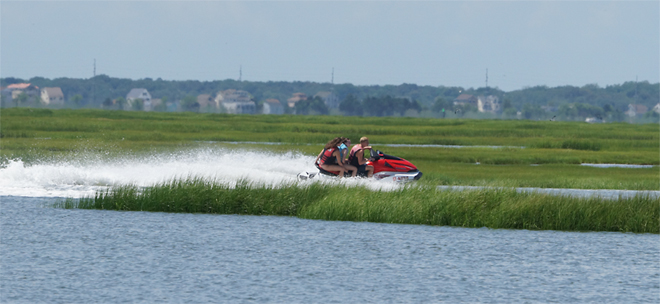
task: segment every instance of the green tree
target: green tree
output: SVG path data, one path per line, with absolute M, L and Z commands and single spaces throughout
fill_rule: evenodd
M 14 100 L 16 104 L 16 107 L 20 106 L 19 105 L 19 104 L 22 105 L 26 103 L 29 97 L 25 92 L 21 92 Z
M 296 114 L 301 115 L 308 115 L 313 114 L 327 115 L 330 111 L 321 98 L 315 97 L 316 98 L 304 100 L 296 102 L 295 106 Z
M 544 118 L 545 116 L 545 112 L 540 106 L 536 104 L 527 103 L 523 105 L 522 114 L 522 116 L 526 119 L 537 119 Z
M 80 107 L 82 102 L 83 98 L 81 94 L 74 94 L 69 100 L 74 106 L 79 107 Z
M 130 103 L 130 106 L 132 110 L 137 111 L 142 111 L 144 108 L 144 103 L 142 99 L 138 98 L 137 99 L 133 99 Z
M 200 106 L 200 105 L 197 101 L 196 97 L 192 95 L 187 95 L 181 102 L 181 106 L 184 111 L 186 111 L 199 112 Z
M 102 108 L 109 109 L 113 107 L 113 102 L 108 96 L 102 103 Z
M 503 117 L 506 118 L 516 118 L 517 116 L 517 109 L 514 108 L 514 107 L 511 107 L 504 109 L 503 113 Z
M 363 108 L 361 103 L 353 94 L 349 94 L 340 104 L 339 107 L 340 111 L 344 112 L 345 115 L 352 116 L 362 116 L 363 114 Z
M 126 99 L 122 97 L 118 97 L 116 100 L 116 104 L 118 109 L 120 110 L 124 110 L 126 109 L 126 105 L 127 103 Z
M 452 111 L 453 109 L 453 103 L 442 97 L 437 97 L 432 107 L 431 108 L 432 111 L 438 113 L 442 112 L 443 108 L 446 111 Z

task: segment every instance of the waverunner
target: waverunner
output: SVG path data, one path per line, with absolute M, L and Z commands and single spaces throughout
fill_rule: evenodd
M 422 174 L 415 165 L 404 159 L 398 157 L 385 154 L 378 150 L 370 150 L 370 158 L 366 164 L 374 167 L 374 171 L 373 178 L 377 180 L 388 180 L 398 182 L 403 182 L 419 180 L 421 178 Z M 324 170 L 317 164 L 315 164 L 319 172 L 303 172 L 298 174 L 298 180 L 309 180 L 318 177 L 337 177 L 339 172 L 335 171 L 328 171 Z M 351 172 L 345 172 L 344 177 L 351 177 Z M 366 172 L 357 175 L 361 177 L 366 177 Z

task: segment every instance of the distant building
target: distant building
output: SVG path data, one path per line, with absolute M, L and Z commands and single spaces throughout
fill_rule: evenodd
M 256 104 L 252 101 L 250 96 L 248 92 L 240 90 L 228 89 L 230 90 L 221 91 L 217 93 L 215 100 L 216 103 L 223 106 L 227 113 L 234 114 L 254 114 L 256 111 Z
M 284 109 L 278 99 L 266 99 L 263 105 L 263 109 L 262 113 L 265 114 L 282 114 L 284 113 Z
M 290 108 L 294 108 L 297 102 L 307 100 L 307 96 L 305 93 L 297 92 L 299 93 L 294 93 L 292 97 L 287 100 L 288 104 L 288 105 Z
M 648 109 L 646 106 L 638 104 L 629 104 L 628 107 L 628 111 L 625 112 L 628 116 L 633 117 L 640 115 L 642 115 L 648 111 Z
M 477 105 L 478 111 L 483 113 L 487 112 L 492 113 L 499 113 L 501 109 L 501 105 L 497 96 L 490 95 L 488 96 L 481 96 L 477 97 Z
M 340 101 L 337 95 L 332 92 L 325 91 L 321 91 L 314 95 L 314 98 L 318 97 L 322 99 L 328 108 L 338 108 L 339 106 Z
M 5 97 L 9 97 L 13 100 L 17 99 L 22 93 L 26 94 L 28 98 L 27 102 L 31 102 L 36 101 L 40 98 L 40 91 L 38 86 L 35 86 L 30 83 L 18 83 L 14 84 L 8 85 L 4 91 L 8 93 Z
M 454 98 L 454 102 L 453 102 L 455 106 L 460 106 L 469 105 L 475 107 L 479 106 L 478 105 L 478 98 L 475 96 L 468 94 L 460 94 L 455 100 Z
M 152 107 L 151 96 L 147 90 L 148 89 L 140 88 L 134 88 L 127 94 L 126 99 L 129 108 L 132 107 L 135 100 L 140 99 L 143 101 L 143 109 L 146 111 L 150 111 Z
M 594 117 L 587 117 L 585 120 L 585 122 L 590 123 L 602 123 L 603 121 L 602 119 Z
M 660 114 L 660 103 L 656 104 L 652 109 L 652 111 L 656 112 L 656 113 Z
M 219 108 L 219 107 L 218 103 L 214 100 L 210 94 L 202 94 L 197 96 L 197 102 L 200 106 L 201 111 L 202 110 L 207 109 L 215 110 Z
M 44 104 L 49 105 L 64 105 L 64 96 L 62 91 L 61 88 L 57 87 L 48 87 L 41 89 L 41 100 Z

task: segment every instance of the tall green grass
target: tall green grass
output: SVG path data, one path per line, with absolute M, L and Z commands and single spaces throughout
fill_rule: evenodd
M 282 115 L 243 115 L 137 112 L 101 110 L 50 110 L 42 111 L 24 108 L 8 108 L 1 111 L 2 120 L 0 134 L 25 134 L 29 136 L 57 138 L 71 136 L 89 139 L 115 140 L 123 138 L 130 141 L 154 140 L 171 142 L 197 140 L 234 141 L 267 141 L 297 143 L 324 143 L 338 135 L 347 136 L 356 139 L 362 136 L 369 136 L 373 142 L 387 143 L 521 146 L 560 149 L 626 151 L 631 149 L 656 151 L 660 145 L 660 135 L 656 124 L 636 125 L 622 123 L 610 124 L 591 124 L 576 122 L 526 121 L 410 118 L 376 117 L 308 116 Z
M 587 231 L 609 231 L 651 233 L 660 233 L 660 200 L 642 196 L 627 199 L 609 200 L 598 198 L 579 198 L 532 193 L 518 193 L 514 190 L 492 189 L 469 191 L 440 191 L 432 187 L 407 186 L 395 191 L 375 191 L 362 187 L 350 187 L 346 185 L 314 183 L 302 185 L 288 184 L 275 187 L 240 181 L 232 185 L 197 179 L 187 179 L 168 182 L 142 189 L 135 186 L 119 186 L 105 192 L 99 192 L 94 196 L 77 200 L 69 199 L 57 203 L 56 207 L 69 208 L 140 211 L 295 216 L 310 219 L 452 226 L 544 230 Z

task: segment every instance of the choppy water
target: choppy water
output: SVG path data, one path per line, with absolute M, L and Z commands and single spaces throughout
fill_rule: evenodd
M 55 198 L 4 197 L 0 198 L 0 221 L 2 236 L 0 240 L 0 303 L 310 303 L 395 303 L 476 302 L 499 303 L 543 302 L 576 303 L 658 303 L 660 296 L 660 239 L 659 235 L 599 232 L 595 233 L 480 229 L 306 220 L 288 217 L 185 214 L 56 209 L 48 207 Z

